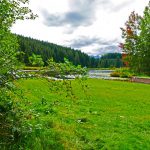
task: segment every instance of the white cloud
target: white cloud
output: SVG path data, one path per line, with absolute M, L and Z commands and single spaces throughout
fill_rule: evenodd
M 99 51 L 99 54 L 105 53 L 105 49 L 109 48 L 108 51 L 115 51 L 115 48 L 121 38 L 121 34 L 120 27 L 124 26 L 124 24 L 128 18 L 130 12 L 135 10 L 137 13 L 142 14 L 144 8 L 148 3 L 149 0 L 119 0 L 121 1 L 113 0 L 54 0 L 30 0 L 30 7 L 33 11 L 33 12 L 38 14 L 40 17 L 33 21 L 19 21 L 11 28 L 14 33 L 20 34 L 38 39 L 47 41 L 63 45 L 70 46 L 70 45 L 74 46 L 76 45 L 72 43 L 79 43 L 78 48 L 85 52 L 95 54 Z M 103 46 L 102 42 L 108 42 L 109 45 Z M 44 17 L 42 11 L 46 12 Z M 82 36 L 82 43 L 78 41 L 81 40 Z M 118 50 L 116 47 L 116 51 Z

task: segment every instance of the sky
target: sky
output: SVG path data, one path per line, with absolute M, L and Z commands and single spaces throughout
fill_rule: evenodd
M 29 7 L 34 13 L 38 15 L 38 19 L 34 20 L 17 21 L 13 26 L 11 30 L 15 33 L 29 37 L 69 47 L 77 49 L 90 55 L 102 55 L 106 53 L 113 52 L 122 52 L 118 47 L 119 43 L 122 41 L 121 36 L 121 32 L 120 27 L 124 27 L 125 22 L 128 20 L 128 17 L 132 11 L 134 11 L 141 15 L 142 15 L 145 7 L 148 3 L 149 0 L 30 0 Z

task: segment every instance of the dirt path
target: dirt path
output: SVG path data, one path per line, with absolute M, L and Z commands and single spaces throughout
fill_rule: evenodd
M 136 77 L 132 77 L 131 80 L 131 82 L 136 82 L 141 83 L 150 84 L 150 78 L 144 78 Z

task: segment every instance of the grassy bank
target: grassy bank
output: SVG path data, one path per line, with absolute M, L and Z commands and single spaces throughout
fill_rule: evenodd
M 149 132 L 150 124 L 150 85 L 138 84 L 125 82 L 109 81 L 94 79 L 88 79 L 87 81 L 88 88 L 84 91 L 78 81 L 71 81 L 72 90 L 72 95 L 69 95 L 69 91 L 66 89 L 62 89 L 63 86 L 61 81 L 56 82 L 48 81 L 45 79 L 23 79 L 15 82 L 15 84 L 19 89 L 17 101 L 24 112 L 23 116 L 25 119 L 22 124 L 23 124 L 24 128 L 28 128 L 29 132 L 24 136 L 25 142 L 20 140 L 20 147 L 27 149 L 38 150 L 47 150 L 52 149 L 56 150 L 63 149 L 73 150 L 84 149 L 86 150 L 91 149 L 97 150 L 101 149 L 116 150 L 124 150 L 131 149 L 142 150 L 150 149 L 150 130 Z M 20 96 L 24 93 L 23 97 Z

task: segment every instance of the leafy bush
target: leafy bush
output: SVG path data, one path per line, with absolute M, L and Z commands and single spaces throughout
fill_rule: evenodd
M 109 75 L 111 75 L 111 77 L 120 77 L 120 73 L 118 72 L 113 72 Z
M 33 52 L 32 56 L 29 57 L 29 62 L 31 66 L 38 67 L 42 67 L 44 64 L 43 60 L 41 56 L 42 55 L 35 55 Z
M 134 72 L 131 71 L 127 68 L 119 68 L 121 69 L 116 69 L 115 71 L 111 73 L 111 77 L 118 77 L 125 78 L 129 78 L 135 75 Z
M 19 137 L 20 139 L 21 131 L 21 124 L 22 112 L 20 108 L 18 103 L 16 102 L 15 101 L 15 97 L 12 95 L 11 94 L 10 89 L 11 91 L 13 88 L 13 84 L 9 83 L 11 84 L 7 84 L 7 86 L 8 86 L 10 90 L 9 91 L 8 88 L 1 88 L 0 91 L 0 126 L 0 149 L 7 148 L 8 148 L 12 145 L 18 142 Z

